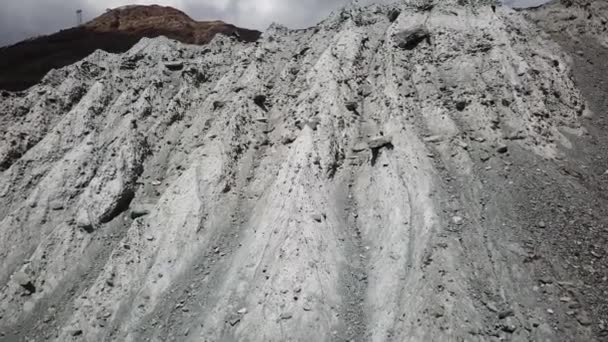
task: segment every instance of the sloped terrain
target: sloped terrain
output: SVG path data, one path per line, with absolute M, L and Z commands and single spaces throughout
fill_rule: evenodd
M 123 53 L 130 49 L 143 37 L 150 38 L 164 36 L 186 43 L 203 45 L 207 43 L 217 34 L 233 36 L 242 41 L 252 42 L 258 39 L 261 32 L 239 28 L 221 21 L 199 22 L 192 19 L 182 12 L 173 8 L 154 5 L 150 6 L 128 6 L 108 11 L 99 17 L 84 25 L 64 30 L 51 35 L 34 38 L 9 46 L 0 48 L 0 89 L 16 91 L 24 90 L 40 81 L 43 76 L 52 69 L 57 69 L 75 63 L 99 49 L 112 53 Z
M 185 45 L 165 38 L 144 39 L 124 54 L 95 53 L 73 65 L 52 72 L 25 93 L 3 92 L 0 104 L 0 166 L 0 340 L 109 341 L 295 341 L 601 341 L 606 325 L 606 203 L 602 165 L 606 155 L 597 125 L 605 113 L 590 99 L 576 59 L 524 13 L 480 3 L 463 5 L 446 1 L 433 7 L 412 4 L 349 6 L 308 30 L 291 30 L 274 24 L 255 45 L 218 35 L 206 46 Z

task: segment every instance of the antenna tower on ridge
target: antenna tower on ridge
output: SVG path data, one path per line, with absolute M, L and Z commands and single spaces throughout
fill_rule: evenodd
M 81 26 L 82 24 L 82 9 L 78 9 L 76 12 L 77 20 L 77 26 Z

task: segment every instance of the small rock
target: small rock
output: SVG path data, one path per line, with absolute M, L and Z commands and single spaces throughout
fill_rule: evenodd
M 313 214 L 312 217 L 315 221 L 320 222 L 322 222 L 323 218 L 324 217 L 320 214 Z
M 463 100 L 462 101 L 458 101 L 456 104 L 456 108 L 458 111 L 462 111 L 466 108 L 467 104 L 467 102 Z
M 401 31 L 394 36 L 394 39 L 398 47 L 405 50 L 411 50 L 417 47 L 421 42 L 430 38 L 430 33 L 424 25 L 420 25 Z
M 75 336 L 79 336 L 83 334 L 83 331 L 80 329 L 76 329 L 78 330 L 73 330 L 70 334 L 75 337 Z
M 499 313 L 499 319 L 504 319 L 510 317 L 514 315 L 514 311 L 511 309 L 507 309 L 500 312 Z
M 540 228 L 544 228 L 542 229 L 546 228 L 546 223 L 544 221 L 540 221 L 538 224 L 539 229 Z
M 168 62 L 164 63 L 165 67 L 168 69 L 172 71 L 177 71 L 182 70 L 184 66 L 183 62 L 175 61 L 171 62 Z
M 316 131 L 320 123 L 320 120 L 317 118 L 309 120 L 306 124 L 308 126 L 314 131 Z
M 388 14 L 388 18 L 391 23 L 395 21 L 399 16 L 402 13 L 397 9 L 392 9 Z
M 515 332 L 517 328 L 513 319 L 511 318 L 513 317 L 509 317 L 505 319 L 505 320 L 501 325 L 501 330 L 510 334 Z
M 583 326 L 588 326 L 592 324 L 592 321 L 589 315 L 586 311 L 581 311 L 576 317 L 578 322 Z
M 283 145 L 287 145 L 293 143 L 296 139 L 295 134 L 291 133 L 288 133 L 282 137 L 281 141 Z
M 361 143 L 357 143 L 352 149 L 353 152 L 361 152 L 367 150 L 368 146 L 367 144 L 360 142 Z
M 550 309 L 545 310 L 548 312 L 546 313 L 553 314 L 554 314 L 554 310 Z
M 59 202 L 52 202 L 50 206 L 52 210 L 56 211 L 63 210 L 64 208 L 63 204 Z
M 461 217 L 459 216 L 455 216 L 453 217 L 452 218 L 452 222 L 457 225 L 462 225 L 464 221 L 465 220 Z
M 435 143 L 439 142 L 443 140 L 443 137 L 439 135 L 433 135 L 435 136 L 430 136 L 423 139 L 424 142 L 431 143 Z
M 294 316 L 290 313 L 282 313 L 279 318 L 281 319 L 279 320 L 288 320 L 292 318 Z
M 497 148 L 497 152 L 503 154 L 508 152 L 508 146 L 505 145 L 501 145 Z
M 480 156 L 480 160 L 483 162 L 485 162 L 491 159 L 490 155 L 486 152 L 481 152 Z
M 384 147 L 386 147 L 390 149 L 393 147 L 392 143 L 392 139 L 391 137 L 379 136 L 381 137 L 376 137 L 371 139 L 368 141 L 368 145 L 370 149 L 378 149 Z
M 358 103 L 355 101 L 349 101 L 344 104 L 349 111 L 354 112 L 356 111 L 358 107 Z
M 253 97 L 253 100 L 255 104 L 264 110 L 266 110 L 266 103 L 267 97 L 264 95 L 260 94 Z
M 146 215 L 150 214 L 150 211 L 146 209 L 142 208 L 136 208 L 132 210 L 130 214 L 131 219 L 136 219 L 140 217 L 146 216 Z
M 36 292 L 36 288 L 30 276 L 24 272 L 20 271 L 13 275 L 13 280 L 24 289 L 26 290 L 28 294 L 32 294 Z
M 247 308 L 243 308 L 239 310 L 238 309 L 237 313 L 243 315 L 247 313 L 248 312 Z

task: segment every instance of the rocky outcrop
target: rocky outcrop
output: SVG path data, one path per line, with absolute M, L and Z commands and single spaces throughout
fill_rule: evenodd
M 0 103 L 0 128 L 5 142 L 0 151 L 0 331 L 8 340 L 203 340 L 216 341 L 353 340 L 357 341 L 532 340 L 591 340 L 601 324 L 586 301 L 587 287 L 556 250 L 558 231 L 580 231 L 572 213 L 581 208 L 580 223 L 591 231 L 602 224 L 605 199 L 595 195 L 595 212 L 585 206 L 593 187 L 570 174 L 587 174 L 577 161 L 576 144 L 587 143 L 582 117 L 589 111 L 573 80 L 569 55 L 517 12 L 476 1 L 475 5 L 446 2 L 430 6 L 390 5 L 348 6 L 309 30 L 292 30 L 273 24 L 255 45 L 218 35 L 206 46 L 185 45 L 165 38 L 144 39 L 121 56 L 98 51 L 78 63 L 49 73 L 41 83 L 22 93 L 4 93 Z M 399 46 L 403 31 L 423 25 L 430 39 L 404 49 Z

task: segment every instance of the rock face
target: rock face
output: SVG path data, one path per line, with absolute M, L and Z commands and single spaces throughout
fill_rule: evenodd
M 221 21 L 197 22 L 184 13 L 173 8 L 154 5 L 150 6 L 141 6 L 127 6 L 108 11 L 99 17 L 81 26 L 61 31 L 57 33 L 28 40 L 11 46 L 0 48 L 0 89 L 11 90 L 23 90 L 39 82 L 44 75 L 52 69 L 57 69 L 81 60 L 98 49 L 113 53 L 123 53 L 130 49 L 142 38 L 164 36 L 186 43 L 203 45 L 207 43 L 217 34 L 232 36 L 242 41 L 252 42 L 258 39 L 261 32 L 239 28 Z
M 591 278 L 579 278 L 577 273 L 592 266 L 599 280 L 606 274 L 601 262 L 573 266 L 561 251 L 560 233 L 577 234 L 582 241 L 605 223 L 606 198 L 599 195 L 581 161 L 591 138 L 585 135 L 586 100 L 573 81 L 569 54 L 522 15 L 507 8 L 445 2 L 431 8 L 400 5 L 349 6 L 307 31 L 272 25 L 254 45 L 218 34 L 207 46 L 186 45 L 164 38 L 144 39 L 123 55 L 96 52 L 76 64 L 51 72 L 27 92 L 3 92 L 0 105 L 0 166 L 0 336 L 9 340 L 100 341 L 236 341 L 418 341 L 567 340 L 590 341 L 601 332 L 602 298 L 592 305 Z M 400 32 L 424 24 L 432 40 L 405 50 L 397 46 Z M 540 219 L 547 221 L 546 229 L 535 228 Z M 518 131 L 523 139 L 509 140 Z

